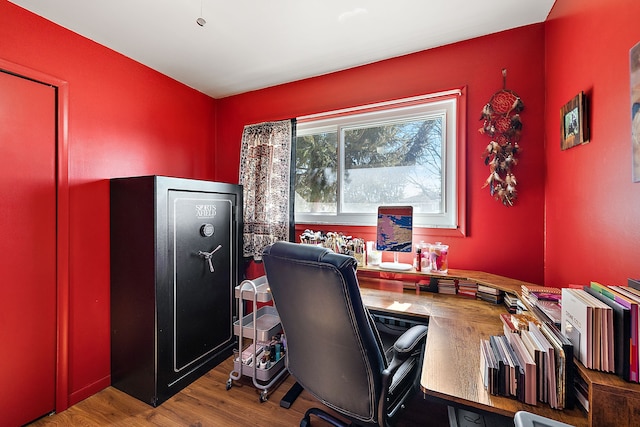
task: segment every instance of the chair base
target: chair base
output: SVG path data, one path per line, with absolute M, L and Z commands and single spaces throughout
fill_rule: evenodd
M 306 412 L 303 418 L 300 423 L 300 427 L 309 427 L 311 424 L 310 415 L 314 415 L 319 418 L 327 422 L 336 427 L 349 427 L 354 425 L 351 423 L 346 423 L 333 416 L 319 408 L 309 408 Z
M 288 391 L 283 397 L 280 402 L 280 406 L 286 409 L 290 408 L 292 404 L 303 390 L 303 388 L 297 381 Z

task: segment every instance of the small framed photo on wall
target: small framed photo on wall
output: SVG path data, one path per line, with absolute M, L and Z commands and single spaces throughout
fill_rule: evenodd
M 582 91 L 570 101 L 562 107 L 560 112 L 561 130 L 561 149 L 564 150 L 585 143 L 589 141 L 589 134 L 588 127 L 586 122 L 587 118 L 586 109 L 586 97 Z
M 633 182 L 640 182 L 640 42 L 630 49 L 630 79 L 631 111 L 631 126 L 632 148 L 632 176 Z

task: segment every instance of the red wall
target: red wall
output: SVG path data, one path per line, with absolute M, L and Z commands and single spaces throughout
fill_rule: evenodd
M 639 277 L 640 184 L 631 184 L 628 51 L 640 38 L 640 30 L 635 21 L 640 12 L 640 3 L 634 0 L 557 0 L 547 23 L 529 26 L 336 73 L 222 99 L 217 101 L 5 1 L 0 0 L 0 58 L 69 82 L 70 288 L 69 371 L 69 405 L 109 385 L 109 218 L 108 179 L 115 176 L 159 174 L 237 182 L 241 132 L 244 125 L 466 86 L 467 90 L 467 238 L 443 238 L 451 247 L 450 268 L 480 270 L 553 286 L 599 280 L 608 283 L 623 283 L 627 276 Z M 481 157 L 488 138 L 478 133 L 480 110 L 495 91 L 502 88 L 502 68 L 508 69 L 507 87 L 517 92 L 524 101 L 522 151 L 516 170 L 521 196 L 514 208 L 504 208 L 481 187 L 489 172 Z M 563 152 L 559 148 L 559 108 L 582 89 L 591 97 L 592 142 Z M 362 237 L 372 236 L 372 229 L 355 229 Z M 427 234 L 418 236 L 415 240 L 435 241 Z
M 640 41 L 640 3 L 636 0 L 557 0 L 545 24 L 546 46 L 546 78 L 545 127 L 547 176 L 545 181 L 546 229 L 545 284 L 560 287 L 571 283 L 586 284 L 593 280 L 609 284 L 625 284 L 628 277 L 640 278 L 640 183 L 632 183 L 631 160 L 629 49 Z M 564 151 L 560 151 L 560 108 L 580 91 L 585 91 L 590 102 L 591 143 Z
M 69 94 L 68 139 L 70 242 L 69 269 L 70 327 L 69 332 L 68 403 L 72 404 L 110 385 L 109 266 L 109 177 L 154 174 L 206 179 L 213 179 L 213 154 L 216 101 L 148 68 L 26 11 L 4 0 L 0 0 L 0 59 L 38 71 L 68 82 Z M 20 180 L 21 171 L 16 170 L 14 175 Z
M 244 125 L 293 117 L 364 104 L 467 86 L 467 237 L 443 237 L 437 238 L 450 245 L 450 268 L 482 270 L 536 283 L 543 283 L 544 124 L 543 119 L 544 97 L 544 27 L 539 24 L 376 63 L 348 70 L 218 100 L 218 111 L 216 179 L 237 182 L 241 134 Z M 503 83 L 501 71 L 507 69 L 507 87 L 520 95 L 526 107 L 522 115 L 524 131 L 521 143 L 523 150 L 515 170 L 519 183 L 520 197 L 515 207 L 506 208 L 489 196 L 488 189 L 481 188 L 490 171 L 483 163 L 482 153 L 490 139 L 478 133 L 480 112 L 494 92 L 502 88 Z M 373 236 L 373 229 L 333 227 L 331 231 L 342 231 L 363 237 Z M 413 240 L 436 241 L 433 236 L 417 233 Z

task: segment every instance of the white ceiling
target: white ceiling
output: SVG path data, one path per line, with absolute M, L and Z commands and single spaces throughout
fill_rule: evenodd
M 9 0 L 18 5 L 152 68 L 208 95 L 218 98 L 345 69 L 545 20 L 555 0 L 314 0 Z M 198 26 L 195 20 L 201 16 L 206 20 L 206 25 Z

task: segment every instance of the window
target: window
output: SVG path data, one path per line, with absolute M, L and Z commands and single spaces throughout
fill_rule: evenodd
M 458 227 L 457 134 L 458 106 L 461 90 L 453 91 L 311 116 L 298 119 L 296 134 L 295 218 L 298 223 L 359 225 L 375 225 L 378 205 L 413 205 L 415 226 L 454 229 Z

